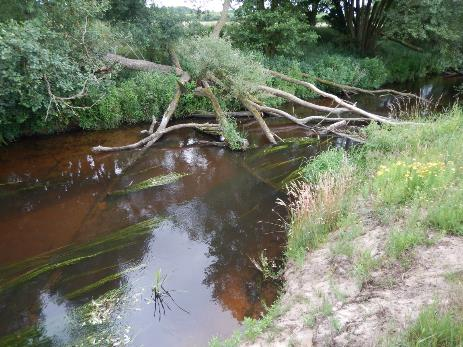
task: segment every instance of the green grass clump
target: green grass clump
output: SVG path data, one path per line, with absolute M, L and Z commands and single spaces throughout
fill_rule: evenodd
M 315 249 L 325 240 L 327 235 L 336 229 L 349 201 L 349 191 L 351 183 L 351 175 L 352 171 L 349 166 L 344 166 L 339 172 L 333 173 L 328 172 L 321 176 L 317 184 L 299 183 L 294 183 L 290 185 L 289 194 L 293 201 L 288 205 L 290 213 L 290 220 L 288 226 L 288 242 L 286 250 L 286 256 L 302 264 L 308 249 Z
M 110 195 L 123 195 L 151 188 L 165 185 L 170 184 L 177 181 L 183 177 L 190 175 L 183 173 L 170 173 L 170 174 L 153 177 L 122 190 L 115 191 Z
M 441 199 L 438 200 L 437 203 L 430 207 L 428 218 L 428 222 L 433 226 L 452 234 L 463 236 L 463 191 L 460 186 L 459 190 L 449 189 L 451 190 L 446 190 Z
M 317 183 L 322 175 L 328 173 L 334 174 L 341 171 L 342 167 L 348 163 L 346 153 L 343 149 L 332 148 L 328 150 L 323 152 L 314 158 L 305 165 L 300 172 L 302 177 L 307 181 L 313 183 Z
M 283 312 L 283 304 L 278 300 L 270 307 L 262 318 L 256 319 L 246 317 L 243 322 L 243 330 L 234 333 L 230 338 L 222 340 L 218 337 L 214 337 L 209 343 L 209 347 L 235 347 L 246 341 L 253 342 L 266 331 L 271 328 L 276 318 L 278 318 Z
M 395 342 L 394 346 L 447 347 L 463 346 L 463 319 L 462 312 L 459 310 L 444 312 L 434 305 L 426 308 L 422 311 L 413 325 Z
M 393 230 L 389 236 L 386 248 L 387 254 L 391 257 L 395 259 L 399 259 L 408 251 L 419 245 L 427 243 L 427 238 L 425 232 L 421 228 L 417 227 L 407 227 L 402 230 Z
M 367 250 L 361 253 L 358 258 L 355 262 L 353 271 L 356 278 L 360 285 L 364 285 L 366 283 L 371 279 L 371 275 L 374 270 L 379 266 L 379 261 L 372 256 L 370 251 Z

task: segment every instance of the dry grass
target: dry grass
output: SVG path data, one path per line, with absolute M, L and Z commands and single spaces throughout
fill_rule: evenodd
M 317 183 L 313 184 L 305 182 L 296 182 L 289 185 L 288 193 L 290 200 L 289 204 L 282 203 L 290 210 L 290 215 L 287 254 L 289 258 L 299 261 L 303 260 L 307 250 L 316 248 L 325 238 L 328 233 L 336 229 L 339 220 L 343 213 L 347 194 L 351 187 L 353 167 L 347 165 L 342 167 L 340 171 L 336 172 L 328 172 L 322 175 Z

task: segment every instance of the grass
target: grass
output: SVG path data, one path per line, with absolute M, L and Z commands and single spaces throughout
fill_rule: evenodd
M 362 286 L 368 282 L 371 278 L 372 273 L 379 265 L 379 261 L 372 256 L 371 251 L 367 250 L 361 252 L 355 261 L 353 271 L 355 277 L 360 285 Z
M 234 347 L 246 342 L 253 342 L 266 331 L 270 330 L 276 318 L 278 318 L 284 311 L 284 307 L 281 301 L 277 300 L 267 311 L 263 317 L 259 319 L 255 319 L 247 317 L 243 320 L 243 329 L 234 333 L 229 339 L 222 339 L 218 337 L 214 337 L 209 343 L 209 347 Z
M 332 255 L 344 255 L 353 259 L 353 274 L 361 287 L 370 281 L 373 272 L 388 258 L 401 260 L 417 246 L 430 243 L 428 232 L 430 227 L 450 234 L 463 236 L 463 143 L 460 138 L 463 131 L 463 108 L 455 106 L 444 113 L 429 117 L 419 125 L 383 126 L 372 124 L 362 130 L 367 143 L 347 153 L 334 149 L 324 152 L 306 164 L 298 172 L 302 181 L 289 185 L 290 202 L 284 205 L 289 209 L 288 234 L 286 257 L 302 264 L 307 252 L 316 249 L 326 240 L 330 232 L 341 229 L 336 241 L 331 249 Z M 422 312 L 414 324 L 399 338 L 389 342 L 388 346 L 463 346 L 463 310 L 453 310 L 445 312 L 432 307 Z M 381 215 L 382 225 L 387 226 L 400 221 L 405 227 L 392 230 L 386 242 L 386 257 L 375 259 L 369 249 L 356 255 L 354 242 L 363 229 L 352 217 L 359 206 L 352 203 L 355 197 L 362 197 L 368 202 L 373 216 Z M 303 316 L 304 326 L 314 326 L 318 314 L 330 315 L 329 305 L 323 305 L 315 311 Z M 252 329 L 248 330 L 248 335 L 254 339 L 271 323 L 266 319 L 261 323 L 251 321 Z M 236 334 L 229 340 L 233 344 L 210 344 L 214 346 L 235 346 L 242 341 Z M 332 326 L 334 330 L 340 329 L 339 322 L 332 318 Z M 461 274 L 449 274 L 449 280 L 457 277 L 460 282 Z
M 291 200 L 288 206 L 291 215 L 288 227 L 289 233 L 286 254 L 289 258 L 302 263 L 308 249 L 315 249 L 324 241 L 329 233 L 336 229 L 341 218 L 345 207 L 345 198 L 350 187 L 351 175 L 351 168 L 347 166 L 336 173 L 327 173 L 321 176 L 317 184 L 312 184 L 303 182 L 293 183 L 290 186 L 289 193 Z
M 395 346 L 400 347 L 404 346 L 417 347 L 452 347 L 463 346 L 463 318 L 462 311 L 458 309 L 444 310 L 440 309 L 437 305 L 431 305 L 423 310 L 419 315 L 416 321 L 402 334 L 393 340 L 388 342 L 388 346 Z
M 316 184 L 324 174 L 325 176 L 327 173 L 334 174 L 340 172 L 343 166 L 348 165 L 348 161 L 346 153 L 343 149 L 332 148 L 323 152 L 314 158 L 305 165 L 302 169 L 300 173 L 303 178 L 308 182 Z
M 330 250 L 333 256 L 345 256 L 349 259 L 353 257 L 355 248 L 354 245 L 354 240 L 361 235 L 362 231 L 362 227 L 356 219 L 357 217 L 353 214 L 348 214 L 344 219 L 339 222 L 339 234 L 336 241 L 333 245 Z

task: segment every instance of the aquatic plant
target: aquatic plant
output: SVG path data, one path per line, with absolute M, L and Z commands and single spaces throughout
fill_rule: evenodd
M 100 287 L 107 283 L 114 281 L 121 278 L 127 274 L 144 268 L 146 267 L 145 263 L 140 265 L 136 266 L 114 274 L 105 277 L 91 284 L 65 295 L 67 299 L 71 300 L 83 295 L 94 290 L 95 289 Z
M 172 290 L 168 290 L 164 288 L 164 283 L 168 275 L 163 276 L 160 268 L 155 274 L 155 279 L 152 288 L 152 293 L 151 298 L 154 305 L 154 318 L 157 314 L 160 322 L 162 315 L 166 315 L 166 309 L 171 310 L 169 302 L 173 303 L 179 309 L 188 314 L 189 312 L 177 304 L 171 294 Z
M 91 242 L 77 246 L 71 246 L 63 248 L 54 253 L 48 253 L 44 256 L 37 256 L 28 261 L 21 262 L 15 266 L 13 264 L 8 267 L 8 272 L 9 278 L 2 278 L 2 282 L 0 285 L 0 293 L 6 290 L 22 284 L 54 270 L 74 265 L 99 256 L 108 253 L 123 249 L 133 244 L 135 239 L 150 232 L 164 219 L 155 217 L 127 227 L 99 238 Z
M 255 267 L 255 268 L 261 272 L 265 280 L 275 280 L 280 279 L 283 273 L 283 270 L 278 268 L 278 266 L 275 260 L 270 260 L 267 256 L 265 250 L 260 252 L 258 259 L 252 258 L 248 256 L 249 259 Z
M 169 173 L 171 174 L 157 176 L 128 187 L 122 190 L 115 191 L 110 195 L 123 195 L 144 190 L 149 188 L 161 186 L 165 185 L 170 184 L 182 178 L 189 175 L 184 173 Z

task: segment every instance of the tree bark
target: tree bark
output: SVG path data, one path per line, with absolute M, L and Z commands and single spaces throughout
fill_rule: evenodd
M 256 119 L 262 129 L 264 133 L 264 134 L 269 141 L 270 143 L 275 144 L 277 143 L 273 135 L 273 134 L 264 120 L 260 111 L 256 108 L 252 102 L 244 98 L 240 98 L 240 100 L 245 107 L 251 112 Z

